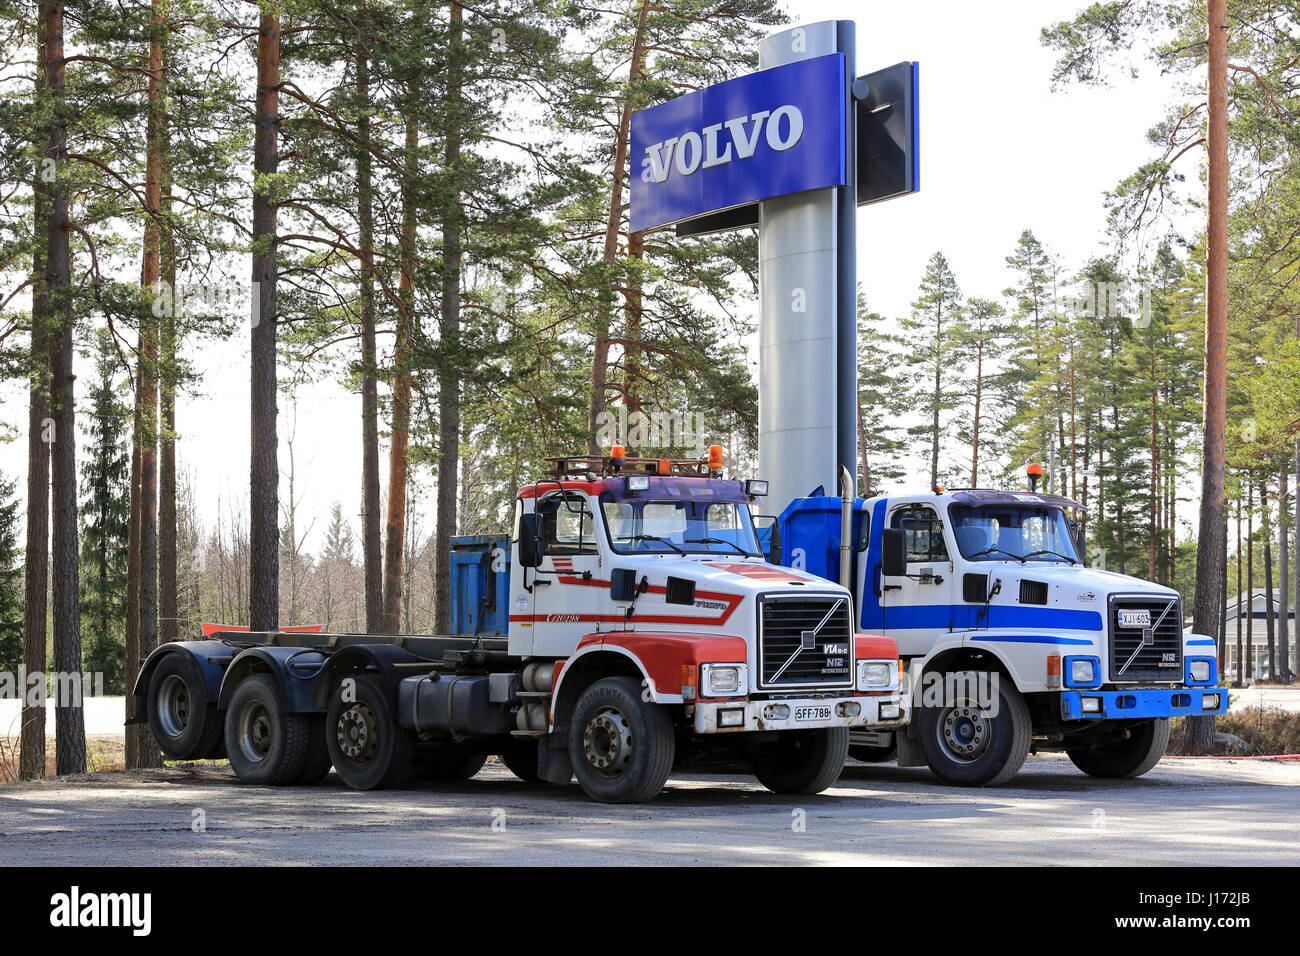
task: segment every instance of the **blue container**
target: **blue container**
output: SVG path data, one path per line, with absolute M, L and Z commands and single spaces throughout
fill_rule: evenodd
M 451 627 L 454 634 L 493 636 L 506 636 L 508 627 L 511 538 L 504 534 L 462 536 L 453 538 L 450 561 Z
M 778 517 L 781 546 L 781 563 L 836 582 L 839 577 L 839 565 L 841 514 L 841 497 L 814 496 L 795 499 Z M 854 555 L 865 549 L 868 526 L 864 498 L 854 500 L 851 526 Z

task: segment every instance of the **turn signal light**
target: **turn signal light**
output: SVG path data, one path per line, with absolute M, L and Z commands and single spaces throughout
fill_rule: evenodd
M 1061 686 L 1061 659 L 1059 655 L 1051 655 L 1047 657 L 1046 680 L 1047 686 L 1053 688 L 1057 688 Z

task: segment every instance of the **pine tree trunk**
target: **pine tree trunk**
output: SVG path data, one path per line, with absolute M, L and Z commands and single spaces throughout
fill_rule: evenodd
M 252 280 L 257 307 L 251 333 L 250 417 L 251 433 L 250 461 L 249 618 L 252 630 L 276 630 L 279 622 L 278 458 L 276 341 L 277 331 L 277 215 L 275 190 L 263 181 L 254 188 Z M 280 28 L 277 15 L 265 6 L 261 13 L 258 38 L 254 163 L 254 178 L 274 176 L 278 169 L 278 87 L 280 80 Z
M 434 548 L 435 582 L 435 633 L 449 633 L 451 628 L 450 571 L 451 538 L 457 530 L 458 476 L 460 457 L 459 439 L 461 423 L 460 395 L 461 383 L 456 364 L 459 350 L 461 300 L 460 295 L 462 248 L 460 190 L 454 187 L 449 190 L 443 214 L 443 266 L 440 326 L 439 443 L 437 517 Z M 461 5 L 452 2 L 447 64 L 447 124 L 444 153 L 445 168 L 454 174 L 461 161 L 461 140 L 459 132 L 463 94 L 462 34 L 463 28 Z
M 160 66 L 165 67 L 158 73 L 158 149 L 160 160 L 160 240 L 161 276 L 168 293 L 170 307 L 162 310 L 159 325 L 160 366 L 159 377 L 161 415 L 159 473 L 158 546 L 159 641 L 174 642 L 179 637 L 178 558 L 178 540 L 176 486 L 176 432 L 175 395 L 177 378 L 176 303 L 176 271 L 175 238 L 170 219 L 171 210 L 172 168 L 170 127 L 167 112 L 167 86 L 166 63 L 169 22 L 160 14 L 155 22 L 155 29 L 160 31 Z M 155 10 L 161 10 L 161 5 L 155 0 Z
M 1265 622 L 1268 680 L 1274 680 L 1276 675 L 1275 663 L 1275 623 L 1274 619 L 1275 607 L 1274 602 L 1270 508 L 1267 497 L 1267 486 L 1265 480 L 1260 481 L 1260 491 L 1262 510 L 1263 553 L 1265 576 L 1265 607 L 1266 613 Z
M 408 82 L 405 128 L 405 162 L 402 182 L 401 271 L 399 282 L 399 302 L 395 351 L 387 510 L 385 536 L 384 595 L 384 630 L 391 634 L 400 633 L 401 626 L 404 544 L 408 473 L 408 450 L 411 394 L 411 355 L 414 315 L 414 271 L 416 267 L 415 243 L 417 230 L 415 184 L 418 173 L 418 85 L 412 77 Z
M 982 340 L 977 345 L 977 365 L 974 383 L 975 387 L 974 408 L 972 434 L 972 461 L 971 484 L 972 489 L 978 487 L 978 469 L 982 378 L 982 361 L 984 344 Z
M 45 685 L 49 559 L 50 450 L 48 430 L 50 399 L 47 283 L 39 280 L 33 287 L 29 396 L 28 455 L 23 663 L 27 675 L 41 675 L 18 689 L 22 695 L 19 779 L 40 779 L 46 774 L 46 734 Z M 49 197 L 39 171 L 33 181 L 35 246 L 33 256 L 33 275 L 41 276 L 47 271 Z M 38 88 L 43 88 L 45 3 L 41 1 L 38 28 Z
M 1201 496 L 1194 611 L 1194 631 L 1208 635 L 1225 583 L 1219 578 L 1224 559 L 1219 553 L 1223 538 L 1225 496 L 1226 382 L 1228 153 L 1226 19 L 1225 0 L 1208 0 L 1208 152 L 1209 156 L 1204 397 Z M 1213 717 L 1196 717 L 1188 719 L 1188 742 L 1193 752 L 1203 752 L 1212 746 L 1214 734 Z
M 606 221 L 602 259 L 609 275 L 608 301 L 599 310 L 594 341 L 588 428 L 588 455 L 600 455 L 598 435 L 606 404 L 610 342 L 610 326 L 616 286 L 615 267 L 618 260 L 618 242 L 622 228 L 623 186 L 628 157 L 631 115 L 635 107 L 636 86 L 644 68 L 646 56 L 646 26 L 651 0 L 641 0 L 633 39 L 627 84 L 614 146 L 610 196 Z
M 1253 608 L 1254 586 L 1253 568 L 1254 546 L 1254 514 L 1253 485 L 1247 480 L 1247 496 L 1246 581 L 1245 606 L 1246 616 L 1245 675 L 1247 679 L 1254 677 L 1253 640 Z
M 357 163 L 359 240 L 362 258 L 359 312 L 361 328 L 362 367 L 361 372 L 363 469 L 362 536 L 366 634 L 381 633 L 384 629 L 378 417 L 377 357 L 374 266 L 372 158 L 370 152 L 370 107 L 369 60 L 363 43 L 359 43 L 357 56 L 358 130 L 359 149 Z
M 63 172 L 67 152 L 65 106 L 64 4 L 50 1 L 45 8 L 46 84 L 53 111 L 48 156 L 54 160 L 58 173 L 50 191 L 47 262 L 54 439 L 51 453 L 52 515 L 52 579 L 53 657 L 60 684 L 56 689 L 56 773 L 60 775 L 85 772 L 86 758 L 83 709 L 81 698 L 82 649 L 80 632 L 77 474 L 73 360 L 74 354 L 67 184 Z
M 142 312 L 137 361 L 137 398 L 140 430 L 139 555 L 138 641 L 134 667 L 126 672 L 126 683 L 132 687 L 138 674 L 138 669 L 158 643 L 158 335 L 157 308 Z M 154 0 L 155 13 L 149 46 L 148 111 L 144 200 L 145 223 L 140 288 L 156 302 L 161 271 L 163 56 L 162 34 L 163 20 L 158 1 Z M 138 737 L 134 752 L 135 761 L 126 763 L 127 769 L 161 766 L 161 754 L 146 722 L 129 724 L 126 733 Z
M 1242 605 L 1243 595 L 1243 542 L 1241 525 L 1242 521 L 1242 505 L 1239 490 L 1235 501 L 1237 542 L 1236 567 L 1236 614 L 1235 618 L 1236 644 L 1236 671 L 1232 686 L 1240 688 L 1244 685 L 1245 672 L 1243 638 L 1243 609 Z

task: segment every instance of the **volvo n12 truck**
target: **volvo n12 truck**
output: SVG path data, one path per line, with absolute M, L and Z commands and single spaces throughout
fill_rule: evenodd
M 1221 714 L 1227 709 L 1227 693 L 1218 687 L 1215 641 L 1207 635 L 1184 635 L 1181 602 L 1175 590 L 1129 576 L 1087 567 L 1074 515 L 1082 506 L 1074 500 L 1030 490 L 937 490 L 933 493 L 853 498 L 853 484 L 844 470 L 841 497 L 797 498 L 779 517 L 765 546 L 787 564 L 853 587 L 856 625 L 863 630 L 895 638 L 906 665 L 914 712 L 906 730 L 865 729 L 852 735 L 851 756 L 871 762 L 896 758 L 901 766 L 929 766 L 945 783 L 964 785 L 1000 785 L 1015 776 L 1031 750 L 1063 750 L 1080 770 L 1101 777 L 1136 777 L 1148 771 L 1165 752 L 1170 717 Z
M 134 720 L 146 720 L 164 753 L 175 760 L 226 756 L 241 780 L 263 785 L 319 782 L 332 766 L 344 783 L 359 790 L 396 785 L 412 774 L 441 780 L 467 779 L 495 754 L 520 778 L 567 784 L 573 778 L 596 801 L 637 802 L 656 796 L 673 767 L 744 759 L 762 784 L 779 793 L 806 794 L 825 790 L 842 771 L 852 729 L 886 730 L 904 724 L 908 715 L 896 645 L 892 639 L 854 633 L 849 591 L 811 574 L 767 563 L 759 546 L 750 507 L 767 483 L 722 478 L 722 449 L 714 445 L 707 461 L 635 460 L 616 447 L 609 457 L 552 459 L 553 473 L 518 490 L 513 535 L 458 538 L 451 558 L 454 635 L 425 636 L 216 631 L 210 639 L 164 644 L 149 656 L 134 687 Z

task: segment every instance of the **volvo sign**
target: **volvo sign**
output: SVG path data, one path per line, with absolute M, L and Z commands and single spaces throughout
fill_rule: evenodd
M 678 98 L 634 114 L 631 125 L 631 155 L 635 163 L 631 197 L 631 230 L 637 232 L 782 195 L 845 185 L 846 132 L 844 123 L 847 67 L 844 53 L 832 53 L 743 76 Z

